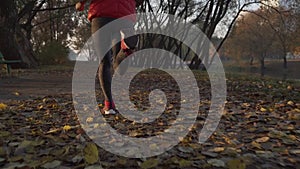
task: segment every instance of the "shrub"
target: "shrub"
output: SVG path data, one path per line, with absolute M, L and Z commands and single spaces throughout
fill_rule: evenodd
M 68 61 L 67 57 L 68 53 L 68 49 L 63 45 L 60 43 L 56 41 L 52 41 L 54 42 L 51 42 L 42 47 L 38 55 L 38 59 L 41 65 L 48 65 L 61 64 L 65 63 Z

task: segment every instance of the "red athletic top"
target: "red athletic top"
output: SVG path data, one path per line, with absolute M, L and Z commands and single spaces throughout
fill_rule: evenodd
M 93 18 L 98 17 L 120 18 L 128 15 L 133 15 L 127 18 L 132 21 L 135 22 L 136 18 L 134 14 L 136 13 L 136 8 L 135 10 L 136 5 L 136 1 L 134 0 L 92 0 L 90 4 L 88 15 L 88 19 L 91 21 Z

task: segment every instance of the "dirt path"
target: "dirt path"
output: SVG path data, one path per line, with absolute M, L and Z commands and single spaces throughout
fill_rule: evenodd
M 71 93 L 72 87 L 72 70 L 64 71 L 57 71 L 41 72 L 32 70 L 34 71 L 27 71 L 22 73 L 18 73 L 18 75 L 13 74 L 13 76 L 0 77 L 0 102 L 8 102 L 12 100 L 22 100 L 50 95 L 55 95 L 60 94 Z

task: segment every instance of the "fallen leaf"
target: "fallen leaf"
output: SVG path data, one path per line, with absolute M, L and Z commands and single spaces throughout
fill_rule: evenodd
M 261 107 L 260 110 L 262 112 L 266 112 L 269 111 L 265 108 Z
M 228 156 L 235 157 L 238 155 L 238 151 L 241 151 L 237 149 L 232 147 L 228 147 L 221 153 Z
M 291 120 L 300 120 L 300 113 L 295 111 L 290 111 L 286 112 L 288 115 L 288 119 Z
M 78 163 L 82 161 L 83 159 L 84 158 L 80 155 L 76 155 L 76 156 L 72 158 L 72 162 L 74 163 Z
M 206 156 L 212 157 L 216 157 L 219 155 L 216 153 L 203 151 L 200 153 Z
M 6 152 L 4 148 L 2 147 L 0 147 L 0 156 L 5 156 L 6 154 Z
M 291 106 L 295 105 L 294 104 L 294 102 L 292 101 L 288 101 L 287 104 Z
M 64 131 L 67 131 L 71 129 L 71 126 L 67 125 L 66 124 L 63 128 Z
M 258 149 L 262 149 L 260 144 L 258 142 L 254 141 L 252 141 L 251 144 L 251 146 Z
M 190 153 L 194 150 L 190 147 L 186 147 L 180 146 L 179 145 L 178 150 L 184 153 Z
M 7 107 L 7 105 L 3 103 L 0 103 L 0 110 L 5 110 Z
M 300 149 L 296 149 L 294 150 L 290 150 L 290 153 L 293 154 L 300 154 Z
M 271 151 L 263 151 L 259 150 L 254 152 L 256 153 L 256 154 L 262 157 L 269 158 L 275 157 L 274 156 L 274 152 L 273 154 Z
M 221 160 L 215 159 L 211 159 L 207 160 L 208 163 L 215 167 L 225 167 L 225 163 Z
M 158 159 L 152 158 L 147 160 L 142 163 L 141 163 L 140 167 L 143 169 L 149 169 L 157 166 L 159 162 Z
M 268 141 L 269 141 L 270 138 L 266 136 L 267 137 L 262 137 L 255 140 L 257 143 L 264 143 Z
M 23 160 L 23 156 L 19 155 L 17 156 L 16 156 L 9 158 L 10 163 L 11 162 L 15 162 Z
M 11 133 L 7 131 L 0 131 L 0 137 L 2 138 L 7 137 L 11 135 Z
M 104 168 L 100 165 L 94 165 L 92 166 L 88 166 L 83 169 L 102 169 Z
M 127 160 L 123 158 L 119 158 L 121 159 L 118 159 L 116 163 L 118 164 L 125 165 L 127 162 Z
M 96 163 L 99 159 L 98 149 L 96 145 L 93 143 L 88 143 L 84 149 L 84 156 L 85 160 L 88 164 L 92 164 Z
M 225 148 L 223 147 L 216 147 L 214 148 L 209 150 L 209 151 L 217 153 L 223 152 Z
M 179 163 L 180 168 L 188 167 L 192 165 L 192 162 L 184 159 L 180 159 L 178 163 Z
M 157 150 L 159 147 L 158 148 L 157 144 L 153 143 L 154 144 L 149 145 L 150 150 Z
M 9 163 L 4 166 L 3 167 L 3 168 L 8 169 L 12 169 L 25 167 L 26 165 L 27 164 L 16 162 L 18 163 Z
M 39 141 L 35 141 L 25 140 L 20 143 L 15 151 L 15 154 L 20 154 L 24 153 L 29 150 L 33 150 L 33 147 L 41 145 L 44 143 L 44 140 Z
M 227 167 L 228 165 L 228 169 L 246 169 L 246 165 L 244 161 L 241 159 L 234 159 L 229 161 L 228 160 Z
M 54 149 L 49 152 L 49 154 L 56 156 L 62 156 L 64 154 L 65 150 L 66 149 L 60 148 L 58 149 Z
M 86 123 L 92 123 L 94 119 L 92 117 L 88 117 L 86 120 Z
M 61 131 L 61 128 L 55 128 L 57 129 L 52 129 L 47 132 L 46 134 L 50 134 L 55 133 Z M 53 135 L 52 137 L 54 137 Z
M 42 165 L 42 167 L 47 169 L 58 168 L 58 166 L 60 166 L 62 162 L 57 160 L 54 160 L 54 161 L 46 163 L 47 164 Z

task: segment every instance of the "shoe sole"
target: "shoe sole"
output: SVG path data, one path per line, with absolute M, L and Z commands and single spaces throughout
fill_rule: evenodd
M 108 110 L 104 110 L 104 114 L 107 115 L 113 115 L 117 114 L 116 111 L 115 111 L 111 109 L 110 110 L 106 111 Z

